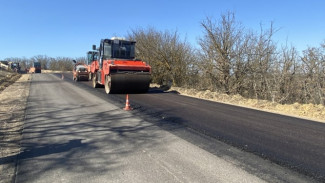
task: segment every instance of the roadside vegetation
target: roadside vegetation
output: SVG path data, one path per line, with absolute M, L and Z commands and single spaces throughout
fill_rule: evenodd
M 167 91 L 171 86 L 204 91 L 209 91 L 230 96 L 240 96 L 246 99 L 264 100 L 279 104 L 302 104 L 325 105 L 325 42 L 320 43 L 319 47 L 308 47 L 300 53 L 294 46 L 278 45 L 273 38 L 278 31 L 271 22 L 266 28 L 262 24 L 259 31 L 250 30 L 242 25 L 236 18 L 234 13 L 229 12 L 216 19 L 208 17 L 200 22 L 204 36 L 198 38 L 198 48 L 194 48 L 186 39 L 182 39 L 178 31 L 158 30 L 154 27 L 131 29 L 126 37 L 137 42 L 137 58 L 148 62 L 152 67 L 153 82 L 158 84 Z M 87 58 L 73 58 L 63 57 L 53 58 L 43 55 L 39 55 L 29 59 L 25 58 L 9 58 L 5 60 L 20 62 L 23 69 L 34 61 L 40 62 L 43 69 L 66 71 L 73 70 L 73 59 L 83 63 Z
M 266 28 L 261 25 L 260 32 L 255 32 L 245 28 L 240 22 L 236 21 L 234 13 L 229 13 L 221 16 L 218 20 L 207 18 L 201 22 L 201 24 L 204 34 L 198 41 L 200 48 L 199 50 L 194 49 L 186 40 L 181 40 L 177 32 L 159 31 L 153 28 L 132 30 L 129 37 L 137 41 L 138 55 L 141 59 L 149 61 L 153 68 L 154 82 L 161 85 L 165 85 L 171 82 L 173 86 L 180 87 L 191 88 L 199 90 L 207 90 L 229 95 L 239 95 L 249 99 L 266 100 L 276 103 L 285 104 L 301 103 L 304 104 L 325 104 L 325 44 L 321 44 L 318 48 L 310 47 L 303 51 L 301 57 L 294 46 L 281 45 L 279 48 L 272 38 L 277 31 L 272 23 Z
M 0 69 L 0 92 L 4 90 L 7 87 L 12 84 L 16 81 L 21 77 L 21 75 L 15 72 L 8 71 Z

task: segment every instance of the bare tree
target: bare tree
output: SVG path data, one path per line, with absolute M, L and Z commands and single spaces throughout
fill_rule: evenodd
M 249 71 L 251 78 L 250 88 L 253 89 L 249 94 L 254 94 L 256 99 L 266 99 L 271 100 L 272 96 L 272 92 L 274 89 L 270 83 L 271 77 L 271 67 L 273 67 L 276 61 L 276 46 L 272 39 L 275 31 L 273 27 L 273 23 L 272 22 L 270 28 L 264 31 L 261 25 L 261 30 L 258 36 L 254 35 L 253 40 L 254 44 L 251 48 L 249 55 L 251 61 Z
M 50 67 L 49 65 L 50 70 L 65 71 L 72 71 L 73 67 L 73 65 L 74 65 L 72 61 L 74 59 L 67 57 L 58 57 L 56 58 L 51 58 L 50 65 L 49 63 Z
M 262 26 L 259 35 L 251 31 L 247 31 L 242 27 L 240 23 L 236 21 L 234 13 L 229 12 L 226 14 L 221 16 L 220 20 L 216 21 L 210 18 L 206 18 L 201 24 L 204 30 L 204 36 L 198 40 L 201 48 L 200 61 L 200 67 L 209 81 L 210 88 L 213 90 L 219 90 L 228 94 L 240 94 L 247 97 L 253 97 L 259 99 L 271 99 L 273 88 L 271 84 L 271 74 L 270 69 L 276 62 L 276 46 L 272 39 L 273 35 L 275 31 L 272 22 L 269 29 L 264 30 Z
M 192 48 L 187 42 L 186 40 L 182 41 L 179 37 L 178 31 L 173 32 L 167 31 L 158 31 L 152 27 L 147 29 L 136 29 L 129 33 L 129 39 L 137 40 L 137 57 L 143 60 L 148 62 L 152 67 L 153 81 L 161 85 L 165 85 L 169 82 L 177 86 L 181 86 L 187 83 L 188 80 L 187 75 L 188 71 L 188 67 L 193 60 Z
M 226 15 L 222 15 L 220 22 L 213 21 L 210 17 L 200 23 L 204 30 L 204 34 L 203 38 L 199 39 L 199 44 L 202 50 L 201 58 L 203 59 L 202 68 L 211 79 L 211 84 L 216 86 L 212 86 L 213 89 L 217 88 L 221 89 L 224 93 L 231 93 L 232 85 L 235 83 L 231 83 L 231 76 L 234 72 L 234 66 L 237 60 L 237 66 L 241 65 L 240 60 L 236 59 L 237 53 L 241 51 L 241 43 L 243 35 L 242 30 L 239 23 L 235 22 L 235 16 L 233 13 L 229 13 Z
M 48 64 L 50 60 L 50 57 L 49 57 L 45 55 L 39 55 L 35 56 L 30 59 L 31 63 L 30 64 L 34 63 L 35 62 L 39 62 L 41 64 L 41 68 L 46 70 L 47 68 L 48 70 Z
M 321 44 L 321 48 L 317 48 L 313 47 L 303 51 L 303 55 L 301 59 L 303 63 L 302 64 L 303 72 L 305 76 L 304 80 L 303 81 L 303 86 L 304 94 L 303 99 L 305 103 L 311 102 L 312 103 L 325 105 L 325 96 L 324 92 L 325 84 L 325 59 L 324 48 Z
M 3 59 L 7 61 L 19 63 L 20 69 L 20 71 L 24 71 L 28 68 L 29 68 L 30 59 L 28 59 L 25 57 L 20 58 L 16 57 L 13 57 L 9 58 Z
M 299 96 L 299 70 L 298 72 L 299 66 L 297 61 L 298 59 L 298 53 L 295 47 L 283 46 L 280 53 L 276 59 L 276 61 L 270 71 L 271 71 L 272 75 L 273 81 L 271 79 L 272 89 L 272 101 L 280 103 L 294 103 Z

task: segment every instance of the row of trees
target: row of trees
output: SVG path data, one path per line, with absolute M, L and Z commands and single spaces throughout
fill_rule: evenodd
M 200 49 L 195 49 L 185 40 L 180 39 L 178 32 L 160 31 L 153 28 L 132 30 L 129 34 L 129 38 L 137 41 L 137 45 L 138 57 L 149 62 L 153 69 L 154 82 L 161 84 L 165 84 L 169 82 L 176 86 L 181 86 L 206 90 L 217 91 L 228 94 L 238 94 L 248 98 L 263 99 L 281 103 L 292 103 L 296 102 L 303 103 L 325 104 L 325 44 L 321 44 L 318 48 L 311 47 L 303 51 L 301 57 L 298 53 L 295 47 L 284 45 L 279 48 L 273 39 L 274 34 L 278 31 L 274 29 L 272 22 L 266 30 L 262 25 L 260 31 L 256 32 L 246 29 L 237 21 L 233 13 L 223 14 L 219 20 L 208 18 L 201 22 L 204 34 L 198 41 Z
M 20 58 L 16 57 L 6 58 L 5 60 L 9 61 L 16 62 L 20 63 L 21 70 L 24 71 L 24 70 L 29 68 L 32 67 L 34 62 L 40 62 L 41 64 L 41 68 L 47 70 L 67 71 L 72 71 L 74 65 L 73 60 L 75 60 L 79 62 L 86 63 L 86 58 L 84 57 L 75 58 L 63 57 L 56 57 L 56 58 L 45 56 L 47 55 L 39 55 L 29 58 L 24 58 L 26 57 Z
M 262 26 L 258 32 L 246 29 L 237 21 L 233 13 L 228 13 L 223 15 L 218 19 L 207 18 L 200 23 L 203 29 L 203 36 L 198 39 L 199 49 L 194 49 L 190 43 L 185 39 L 180 39 L 180 34 L 176 31 L 160 31 L 152 27 L 145 29 L 141 28 L 132 30 L 127 34 L 128 39 L 137 41 L 137 58 L 147 61 L 152 67 L 153 82 L 163 85 L 170 85 L 222 92 L 228 94 L 238 94 L 248 98 L 264 99 L 281 103 L 292 103 L 296 102 L 303 103 L 325 104 L 325 42 L 318 47 L 310 47 L 303 51 L 300 56 L 295 47 L 286 45 L 279 47 L 272 38 L 277 31 L 272 24 L 266 29 Z M 25 64 L 26 67 L 30 64 L 35 61 L 41 62 L 43 69 L 60 70 L 64 71 L 68 70 L 72 70 L 73 65 L 72 58 L 63 57 L 53 58 L 42 55 L 28 59 L 24 58 L 9 58 L 6 60 L 17 61 Z M 80 57 L 75 60 L 83 62 L 87 59 Z

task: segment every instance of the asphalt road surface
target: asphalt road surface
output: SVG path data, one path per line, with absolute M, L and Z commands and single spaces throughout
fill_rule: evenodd
M 83 82 L 73 83 L 71 74 L 65 74 L 65 78 L 61 81 L 61 75 L 43 74 L 34 74 L 32 80 L 23 135 L 22 148 L 18 161 L 16 182 L 303 182 L 324 181 L 325 161 L 325 151 L 324 138 L 325 126 L 319 123 L 217 103 L 181 96 L 171 93 L 164 93 L 158 90 L 152 90 L 147 94 L 134 94 L 130 95 L 131 106 L 135 108 L 131 113 L 121 110 L 125 101 L 125 95 L 106 95 L 103 88 L 93 89 L 90 82 Z

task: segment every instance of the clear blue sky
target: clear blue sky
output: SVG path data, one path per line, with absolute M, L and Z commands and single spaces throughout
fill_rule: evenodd
M 280 29 L 273 39 L 283 45 L 287 41 L 301 51 L 310 46 L 317 46 L 325 40 L 325 0 L 319 0 L 205 0 L 113 0 L 0 0 L 0 60 L 10 57 L 30 57 L 38 55 L 46 55 L 52 57 L 64 56 L 73 58 L 78 57 L 83 57 L 93 44 L 98 45 L 100 39 L 115 36 L 126 36 L 131 29 L 153 27 L 159 30 L 176 30 L 191 43 L 195 46 L 197 38 L 203 33 L 199 23 L 208 16 L 219 19 L 221 15 L 229 11 L 234 12 L 238 21 L 242 22 L 244 27 L 258 31 L 261 23 L 267 28 L 273 20 L 275 28 Z

